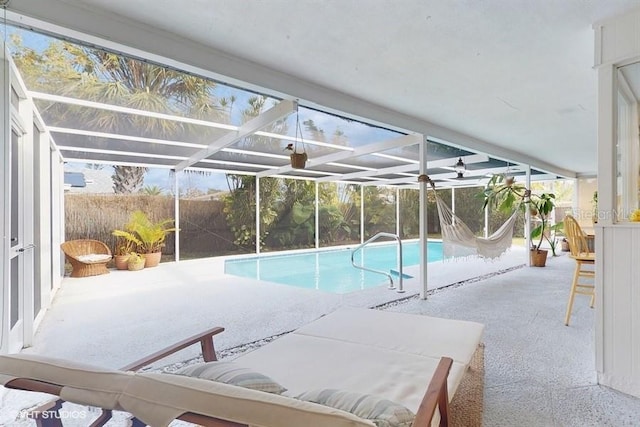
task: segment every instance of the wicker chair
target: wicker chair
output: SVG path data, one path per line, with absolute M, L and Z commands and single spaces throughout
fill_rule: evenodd
M 106 265 L 112 258 L 110 249 L 107 245 L 97 240 L 83 239 L 68 241 L 61 244 L 61 248 L 72 267 L 71 277 L 85 277 L 105 274 L 109 273 Z

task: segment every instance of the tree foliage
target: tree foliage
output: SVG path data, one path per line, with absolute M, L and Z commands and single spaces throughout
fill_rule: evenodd
M 146 111 L 203 119 L 217 120 L 223 118 L 228 106 L 228 101 L 222 106 L 213 95 L 214 82 L 199 77 L 102 50 L 78 45 L 69 42 L 52 40 L 42 51 L 35 51 L 24 46 L 19 36 L 12 35 L 13 57 L 27 86 L 31 90 Z M 82 107 L 60 103 L 52 103 L 41 109 L 47 123 L 54 126 L 73 127 L 80 125 L 84 128 L 101 132 L 177 140 L 206 141 L 211 133 L 210 129 L 175 121 L 155 118 L 147 115 L 129 114 L 116 111 Z M 136 191 L 142 186 L 146 168 L 127 165 L 116 165 L 112 176 L 115 193 L 130 193 Z M 105 148 L 106 141 L 93 137 L 84 137 L 90 144 L 90 148 Z

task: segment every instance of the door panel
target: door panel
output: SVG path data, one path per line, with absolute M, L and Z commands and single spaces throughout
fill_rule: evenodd
M 24 285 L 23 274 L 24 260 L 22 248 L 24 244 L 22 219 L 23 215 L 23 195 L 21 191 L 22 177 L 22 149 L 19 136 L 13 129 L 11 133 L 10 161 L 11 167 L 10 176 L 11 230 L 11 234 L 9 255 L 10 259 L 9 314 L 10 321 L 9 352 L 17 351 L 22 348 L 24 340 Z

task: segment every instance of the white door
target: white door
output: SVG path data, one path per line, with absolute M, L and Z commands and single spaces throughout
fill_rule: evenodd
M 34 246 L 33 242 L 33 188 L 32 129 L 27 124 L 32 118 L 32 112 L 26 108 L 24 92 L 20 97 L 21 87 L 13 88 L 12 84 L 19 84 L 13 70 L 3 56 L 0 60 L 2 78 L 0 82 L 4 83 L 0 89 L 0 132 L 2 148 L 0 155 L 0 181 L 3 201 L 0 214 L 0 231 L 4 237 L 0 251 L 0 289 L 2 297 L 0 304 L 0 352 L 18 352 L 25 343 L 25 325 L 28 330 L 33 321 Z
M 21 196 L 23 164 L 23 152 L 18 133 L 12 128 L 10 139 L 10 167 L 10 232 L 8 301 L 9 315 L 9 333 L 8 352 L 14 352 L 20 350 L 23 344 L 24 330 L 24 254 L 25 250 L 24 235 L 24 225 L 22 220 L 24 216 L 24 204 Z

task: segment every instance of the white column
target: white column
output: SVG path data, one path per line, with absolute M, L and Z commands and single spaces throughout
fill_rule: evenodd
M 255 248 L 256 254 L 260 254 L 260 231 L 261 233 L 260 223 L 260 178 L 256 175 L 255 190 L 256 203 L 255 210 L 255 217 L 256 239 Z
M 174 180 L 173 184 L 174 188 L 174 209 L 175 227 L 176 229 L 174 237 L 174 244 L 175 250 L 174 259 L 176 262 L 180 261 L 180 217 L 179 196 L 179 192 L 180 188 L 179 183 L 179 178 L 183 172 L 174 171 Z
M 64 163 L 60 153 L 57 150 L 53 156 L 51 165 L 52 167 L 53 188 L 52 195 L 52 226 L 51 230 L 52 236 L 52 248 L 58 248 L 65 239 L 64 231 L 66 226 L 65 221 L 64 186 Z M 52 254 L 52 264 L 54 272 L 52 276 L 53 281 L 52 288 L 56 291 L 60 288 L 64 275 L 64 256 L 61 250 L 54 250 Z
M 319 244 L 319 184 L 316 180 L 315 185 L 315 248 L 318 249 L 320 245 Z
M 451 190 L 451 209 L 454 215 L 455 215 L 456 211 L 455 198 L 455 187 L 452 187 Z
M 579 206 L 579 202 L 578 198 L 579 192 L 579 187 L 578 178 L 574 178 L 573 180 L 572 178 L 572 190 L 573 194 L 572 201 L 572 211 L 571 209 L 572 214 L 571 215 L 577 218 L 582 218 L 582 213 L 578 212 Z
M 419 185 L 420 196 L 419 194 L 420 206 L 419 220 L 420 248 L 420 281 L 422 285 L 420 289 L 420 299 L 427 299 L 428 282 L 427 277 L 428 270 L 427 266 L 428 262 L 427 235 L 427 182 L 421 181 L 420 180 Z M 425 175 L 427 168 L 427 160 L 426 139 L 425 137 L 419 148 L 420 160 L 420 175 Z
M 21 138 L 21 143 L 23 147 L 22 172 L 23 184 L 21 189 L 24 194 L 20 196 L 23 200 L 23 249 L 31 247 L 23 252 L 23 275 L 22 279 L 23 293 L 23 329 L 23 347 L 30 347 L 33 342 L 35 313 L 34 308 L 35 296 L 34 292 L 35 286 L 35 252 L 40 250 L 35 244 L 34 226 L 35 220 L 35 203 L 34 164 L 35 150 L 37 146 L 34 140 L 33 123 L 33 105 L 25 99 L 19 99 L 19 117 L 26 128 Z
M 9 261 L 11 228 L 10 218 L 11 214 L 11 202 L 10 171 L 11 167 L 10 150 L 10 102 L 9 70 L 3 53 L 0 53 L 0 133 L 1 137 L 0 142 L 0 187 L 3 199 L 0 205 L 0 235 L 2 239 L 0 243 L 0 297 L 0 332 L 0 354 L 8 352 L 10 321 L 10 296 L 9 292 L 10 286 L 10 259 Z M 4 52 L 4 42 L 2 42 L 2 52 Z
M 401 239 L 400 232 L 400 189 L 396 187 L 396 230 L 395 234 L 399 236 Z
M 361 204 L 360 205 L 360 244 L 364 243 L 364 234 L 365 228 L 364 230 L 365 225 L 364 223 L 365 219 L 364 212 L 364 186 L 360 185 Z
M 36 318 L 34 321 L 34 329 L 37 329 L 51 300 L 52 278 L 55 272 L 52 269 L 52 246 L 51 242 L 52 222 L 52 204 L 53 196 L 51 190 L 51 173 L 51 162 L 52 154 L 49 139 L 46 133 L 41 130 L 37 135 L 35 150 L 38 152 L 38 164 L 35 176 L 38 193 L 37 197 L 39 205 L 37 211 L 36 228 L 36 232 L 38 236 L 36 242 L 39 253 L 39 278 L 35 279 L 40 281 L 40 295 L 41 301 L 40 312 L 36 314 Z
M 525 242 L 525 253 L 527 266 L 531 266 L 530 252 L 531 244 L 530 229 L 531 231 L 531 217 L 530 210 L 527 205 L 527 209 L 525 211 L 525 222 L 524 226 Z M 526 171 L 525 186 L 527 189 L 531 189 L 531 169 L 530 165 L 526 165 Z
M 487 238 L 488 238 L 489 234 L 489 228 L 488 230 L 489 224 L 489 213 L 488 206 L 485 206 L 484 211 L 484 237 Z

